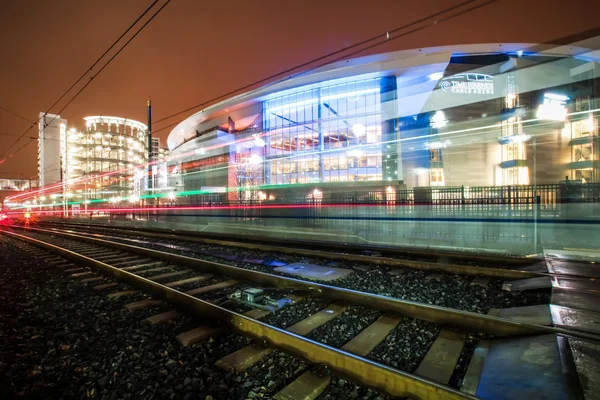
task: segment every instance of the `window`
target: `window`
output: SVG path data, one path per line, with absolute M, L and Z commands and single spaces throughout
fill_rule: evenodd
M 305 173 L 305 179 L 319 180 L 320 170 L 319 160 L 322 159 L 323 171 L 332 171 L 327 175 L 330 181 L 343 180 L 341 172 L 350 168 L 360 168 L 365 171 L 358 171 L 359 175 L 364 174 L 366 179 L 372 179 L 365 175 L 381 175 L 381 151 L 376 150 L 381 139 L 381 80 L 387 78 L 373 78 L 360 80 L 301 91 L 268 100 L 263 103 L 263 120 L 267 145 L 265 157 L 273 159 L 275 167 L 271 169 L 271 181 L 276 182 L 278 175 L 286 175 L 286 181 L 295 173 Z M 374 143 L 373 151 L 360 151 L 364 154 L 348 157 L 346 152 L 334 152 L 330 150 L 347 148 L 368 143 Z M 286 168 L 280 168 L 275 160 L 279 157 L 286 158 L 291 155 L 311 154 L 310 158 L 304 158 Z M 322 146 L 326 153 L 318 153 Z
M 443 186 L 445 185 L 443 168 L 433 168 L 431 169 L 430 170 L 430 185 L 433 186 Z
M 590 96 L 584 96 L 582 97 L 577 97 L 575 100 L 575 111 L 586 111 L 590 109 Z
M 520 143 L 510 143 L 503 146 L 503 161 L 520 160 L 526 160 L 526 144 L 522 142 Z
M 590 136 L 592 135 L 596 135 L 595 119 L 591 115 L 590 117 L 582 120 L 576 121 L 571 122 L 572 134 L 573 139 L 577 138 Z
M 593 146 L 591 142 L 586 144 L 576 145 L 572 146 L 572 161 L 574 162 L 589 161 L 594 159 L 593 154 Z
M 441 153 L 439 149 L 432 149 L 434 150 L 430 150 L 430 160 L 433 161 L 441 161 Z
M 529 185 L 529 178 L 528 167 L 514 167 L 512 168 L 508 168 L 503 170 L 503 185 Z

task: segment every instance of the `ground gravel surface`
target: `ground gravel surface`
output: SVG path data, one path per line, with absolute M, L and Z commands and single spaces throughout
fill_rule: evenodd
M 320 311 L 332 303 L 330 300 L 318 298 L 309 298 L 294 304 L 286 306 L 274 313 L 269 314 L 261 319 L 262 322 L 282 328 L 287 328 Z
M 377 319 L 381 314 L 379 311 L 367 309 L 359 306 L 352 306 L 339 316 L 311 332 L 307 337 L 311 339 L 315 340 L 334 347 L 341 347 L 348 342 Z
M 487 288 L 471 284 L 473 277 L 461 276 L 438 272 L 428 272 L 398 267 L 393 268 L 371 264 L 329 260 L 304 257 L 296 255 L 282 254 L 180 241 L 157 239 L 148 240 L 142 236 L 128 236 L 112 231 L 108 231 L 111 240 L 119 239 L 140 246 L 202 259 L 277 275 L 287 275 L 274 271 L 274 267 L 255 262 L 274 260 L 286 263 L 298 262 L 352 269 L 354 273 L 336 281 L 322 283 L 386 296 L 480 313 L 486 313 L 492 308 L 505 308 L 543 304 L 548 304 L 550 299 L 550 290 L 518 292 L 501 291 L 502 281 L 492 280 Z M 432 274 L 439 275 L 437 279 L 425 279 Z
M 334 375 L 331 378 L 331 383 L 317 399 L 320 400 L 343 400 L 364 399 L 383 400 L 392 399 L 382 395 L 367 388 L 358 386 L 340 377 Z
M 407 259 L 428 262 L 442 262 L 446 263 L 451 262 L 455 264 L 471 266 L 480 266 L 492 268 L 507 268 L 508 266 L 500 262 L 489 260 L 478 260 L 459 258 L 453 258 L 450 260 L 448 256 L 433 254 L 428 254 L 425 249 L 422 253 L 416 253 L 412 254 L 393 251 L 388 251 L 385 247 L 375 250 L 364 250 L 360 252 L 350 247 L 344 250 L 350 253 L 355 254 L 391 257 L 398 259 Z M 144 236 L 134 231 L 130 233 L 126 233 L 122 228 L 114 227 L 110 226 L 111 221 L 108 221 L 108 225 L 104 227 L 100 226 L 87 226 L 81 223 L 72 225 L 72 229 L 93 233 L 102 233 L 108 235 L 127 235 L 133 238 L 138 238 L 141 240 L 147 240 Z M 466 252 L 465 255 L 473 255 L 470 252 Z M 50 226 L 56 226 L 52 223 L 49 223 Z
M 391 332 L 368 356 L 368 358 L 410 373 L 414 372 L 435 340 L 441 328 L 439 325 L 426 321 L 404 317 L 397 326 Z
M 163 305 L 140 313 L 123 310 L 123 304 L 144 297 L 109 299 L 103 294 L 99 294 L 65 274 L 30 256 L 21 249 L 0 240 L 0 309 L 0 398 L 47 399 L 200 399 L 204 400 L 223 399 L 269 398 L 298 376 L 308 366 L 302 362 L 276 351 L 244 373 L 226 373 L 214 367 L 214 363 L 222 357 L 251 343 L 250 339 L 234 334 L 223 334 L 188 348 L 181 346 L 175 339 L 176 334 L 199 326 L 199 321 L 184 317 L 166 325 L 151 326 L 143 321 L 146 316 L 169 309 Z M 302 317 L 306 312 L 291 313 L 287 318 Z M 310 313 L 317 309 L 316 304 L 306 309 Z

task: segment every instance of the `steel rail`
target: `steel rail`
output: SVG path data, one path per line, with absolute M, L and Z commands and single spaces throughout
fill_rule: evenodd
M 338 287 L 271 274 L 165 252 L 130 245 L 126 244 L 69 233 L 17 226 L 16 228 L 57 235 L 102 246 L 109 247 L 155 259 L 172 263 L 202 272 L 228 276 L 241 281 L 258 283 L 273 287 L 292 290 L 306 291 L 315 296 L 414 318 L 447 325 L 455 325 L 469 331 L 488 333 L 497 337 L 508 337 L 541 334 L 562 334 L 594 340 L 600 340 L 598 335 L 567 329 L 513 321 L 498 317 L 394 298 Z
M 387 257 L 373 257 L 364 255 L 348 253 L 342 253 L 272 245 L 216 239 L 202 238 L 180 234 L 139 231 L 143 236 L 163 239 L 178 240 L 215 245 L 281 253 L 287 254 L 316 257 L 337 260 L 372 263 L 379 265 L 394 266 L 427 271 L 441 271 L 457 275 L 472 276 L 485 276 L 494 278 L 515 279 L 524 279 L 548 275 L 546 274 L 526 271 L 455 264 L 442 264 L 433 262 L 398 259 Z M 123 230 L 123 228 L 103 227 Z M 102 226 L 93 226 L 100 228 Z
M 134 274 L 49 243 L 12 232 L 2 231 L 6 234 L 60 255 L 79 264 L 86 265 L 93 269 L 141 289 L 184 309 L 194 315 L 203 318 L 208 317 L 238 332 L 264 341 L 286 353 L 314 364 L 324 364 L 336 373 L 352 381 L 394 397 L 409 397 L 417 399 L 476 399 L 476 398 L 432 381 L 398 370 L 359 356 L 337 349 L 269 325 L 191 296 Z
M 544 260 L 545 258 L 520 256 L 507 256 L 499 254 L 475 254 L 468 252 L 463 252 L 430 248 L 419 249 L 402 247 L 395 248 L 381 245 L 331 242 L 325 242 L 313 240 L 295 240 L 292 244 L 287 240 L 268 237 L 253 237 L 246 234 L 223 234 L 207 232 L 184 230 L 180 230 L 152 227 L 133 227 L 118 225 L 94 224 L 71 221 L 67 222 L 50 220 L 41 222 L 50 224 L 84 226 L 124 230 L 134 230 L 139 232 L 172 235 L 177 236 L 176 232 L 187 238 L 194 238 L 200 241 L 205 240 L 228 241 L 235 243 L 246 243 L 251 242 L 258 245 L 269 243 L 274 246 L 297 246 L 296 250 L 303 250 L 307 248 L 324 248 L 328 250 L 333 249 L 340 252 L 350 252 L 357 247 L 363 250 L 401 255 L 421 255 L 425 252 L 429 255 L 478 261 L 495 262 L 500 262 L 512 265 L 526 265 Z

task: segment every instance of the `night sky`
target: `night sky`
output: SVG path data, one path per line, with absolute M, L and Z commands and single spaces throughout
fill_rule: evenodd
M 298 64 L 400 26 L 461 2 L 456 0 L 361 0 L 246 1 L 173 0 L 144 30 L 61 115 L 72 126 L 83 128 L 82 116 L 99 114 L 121 116 L 146 122 L 146 98 L 151 95 L 156 120 L 231 90 Z M 150 4 L 151 0 L 3 0 L 0 5 L 0 105 L 33 121 L 59 97 Z M 493 4 L 378 47 L 370 53 L 460 43 L 509 42 L 551 43 L 562 37 L 596 28 L 599 24 L 600 7 L 597 2 L 586 0 L 499 0 Z M 37 142 L 33 141 L 15 156 L 0 165 L 0 177 L 28 177 L 37 175 Z M 0 154 L 13 142 L 20 135 L 31 124 L 0 109 Z M 9 153 L 39 134 L 36 126 Z M 165 146 L 169 128 L 158 133 Z M 177 120 L 156 125 L 155 130 Z M 54 111 L 62 108 L 64 100 Z

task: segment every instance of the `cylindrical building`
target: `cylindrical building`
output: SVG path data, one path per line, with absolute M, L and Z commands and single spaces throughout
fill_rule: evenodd
M 80 132 L 71 129 L 68 134 L 68 143 L 64 156 L 67 160 L 67 170 L 64 178 L 70 179 L 84 177 L 86 185 L 85 192 L 92 198 L 102 198 L 118 196 L 127 196 L 140 189 L 139 185 L 144 180 L 135 178 L 136 173 L 143 176 L 143 167 L 136 169 L 135 167 L 147 163 L 147 126 L 139 121 L 119 117 L 97 116 L 84 117 L 86 124 L 86 131 Z

